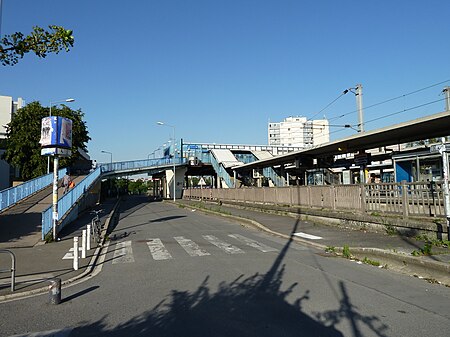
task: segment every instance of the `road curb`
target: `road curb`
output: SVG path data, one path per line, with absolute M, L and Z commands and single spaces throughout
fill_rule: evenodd
M 358 260 L 362 261 L 366 258 L 371 259 L 375 258 L 377 262 L 391 270 L 425 279 L 434 283 L 439 283 L 450 287 L 450 264 L 424 259 L 428 257 L 416 257 L 398 253 L 378 248 L 369 248 L 349 247 L 352 257 Z M 268 233 L 287 239 L 291 238 L 291 236 L 273 231 L 255 220 L 241 217 L 234 215 L 226 214 L 212 210 L 188 204 L 182 203 L 186 207 L 194 208 L 204 213 L 218 215 L 222 217 L 229 218 L 242 223 L 250 225 Z M 319 243 L 308 241 L 294 236 L 293 240 L 307 245 L 323 251 L 328 247 Z M 342 253 L 344 247 L 333 247 L 336 252 Z M 177 203 L 170 202 L 176 205 Z
M 120 203 L 120 199 L 118 199 L 112 209 L 105 221 L 105 225 L 102 234 L 103 239 L 102 240 L 101 245 L 97 246 L 91 259 L 85 270 L 80 274 L 68 279 L 61 282 L 61 286 L 66 286 L 71 284 L 82 279 L 92 273 L 96 265 L 100 253 L 103 248 L 105 241 L 105 235 L 110 225 L 111 221 L 114 216 L 118 206 Z M 0 303 L 8 301 L 17 300 L 42 294 L 48 291 L 48 287 L 42 287 L 36 289 L 4 295 L 0 295 Z

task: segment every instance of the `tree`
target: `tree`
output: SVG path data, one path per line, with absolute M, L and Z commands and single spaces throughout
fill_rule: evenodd
M 64 49 L 67 53 L 74 44 L 74 38 L 72 35 L 72 30 L 67 30 L 61 26 L 50 25 L 48 30 L 35 26 L 30 34 L 26 36 L 20 32 L 17 32 L 10 35 L 7 35 L 0 40 L 0 61 L 4 66 L 15 65 L 26 53 L 33 52 L 40 58 L 45 58 L 48 53 L 58 53 Z
M 41 155 L 41 147 L 39 143 L 41 131 L 41 121 L 43 117 L 49 116 L 49 108 L 41 106 L 39 102 L 33 102 L 19 110 L 13 116 L 11 122 L 7 125 L 6 132 L 7 136 L 6 141 L 6 150 L 3 157 L 9 164 L 19 169 L 22 179 L 27 180 L 45 174 L 47 169 L 47 158 Z M 80 157 L 78 150 L 80 148 L 87 152 L 87 148 L 86 144 L 90 139 L 85 122 L 82 120 L 84 115 L 80 110 L 73 110 L 64 105 L 60 108 L 56 107 L 52 107 L 52 115 L 65 117 L 72 119 L 72 155 L 69 157 L 64 157 L 60 158 L 60 167 L 67 167 Z

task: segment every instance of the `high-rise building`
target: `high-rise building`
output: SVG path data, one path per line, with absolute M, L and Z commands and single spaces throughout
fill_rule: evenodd
M 0 138 L 6 138 L 6 127 L 5 129 L 6 124 L 10 123 L 12 118 L 13 114 L 17 112 L 17 110 L 23 107 L 24 103 L 23 99 L 19 97 L 17 101 L 13 101 L 13 98 L 9 96 L 0 96 Z
M 287 117 L 281 122 L 268 122 L 268 141 L 269 145 L 286 146 L 295 146 L 305 148 L 309 148 L 313 146 L 329 142 L 329 124 L 327 119 L 319 120 L 309 120 L 305 117 Z
M 8 96 L 0 96 L 0 139 L 6 139 L 6 125 L 10 123 L 13 116 L 18 110 L 24 106 L 24 102 L 22 98 L 18 98 L 17 101 L 13 101 L 13 98 Z M 0 190 L 2 190 L 10 187 L 11 177 L 15 175 L 15 174 L 10 165 L 5 161 L 0 159 Z M 4 148 L 0 147 L 0 157 L 5 152 Z

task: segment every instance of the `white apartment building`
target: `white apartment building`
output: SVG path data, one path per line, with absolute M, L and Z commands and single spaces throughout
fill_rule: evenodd
M 313 146 L 329 142 L 329 124 L 327 119 L 319 120 L 309 120 L 305 117 L 300 117 L 287 117 L 281 122 L 268 122 L 268 141 L 269 145 L 282 146 L 293 146 L 305 148 L 309 148 Z
M 17 101 L 13 101 L 13 98 L 9 96 L 0 96 L 0 138 L 6 138 L 6 127 L 5 129 L 6 124 L 10 123 L 12 118 L 13 114 L 17 112 L 17 110 L 21 108 L 25 105 L 23 99 L 19 97 Z
M 13 98 L 8 96 L 0 96 L 0 139 L 6 138 L 6 130 L 5 126 L 11 122 L 12 116 L 16 113 L 18 109 L 22 108 L 25 104 L 23 98 L 18 98 L 17 101 L 13 101 Z M 0 190 L 2 190 L 10 187 L 11 168 L 9 164 L 5 161 L 0 159 Z M 0 148 L 0 157 L 6 151 L 2 148 Z

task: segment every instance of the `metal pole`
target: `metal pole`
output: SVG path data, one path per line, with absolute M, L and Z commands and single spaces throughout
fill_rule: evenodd
M 176 145 L 175 136 L 175 128 L 176 127 L 172 126 L 173 130 L 173 171 L 174 175 L 173 182 L 173 200 L 175 203 L 176 199 L 176 173 L 175 158 L 176 154 L 175 143 Z
M 81 256 L 82 258 L 86 258 L 86 252 L 87 236 L 86 229 L 85 229 L 83 230 L 82 231 L 82 252 Z
M 74 248 L 73 255 L 73 259 L 74 257 L 73 264 L 73 268 L 75 271 L 78 270 L 78 258 L 79 254 L 78 247 L 78 237 L 75 237 L 73 238 L 74 244 L 73 250 Z
M 447 87 L 444 87 L 443 91 L 445 95 L 445 104 L 446 102 L 445 107 L 446 111 L 449 111 L 450 109 L 450 88 L 449 86 L 445 86 Z
M 56 225 L 57 227 L 58 215 L 58 173 L 59 159 L 55 154 L 54 158 L 54 162 L 53 183 L 53 191 L 52 196 L 53 210 L 52 214 L 53 234 L 53 239 L 55 242 L 57 238 Z
M 90 243 L 91 245 L 91 226 L 89 223 L 87 226 L 87 231 L 86 229 L 87 234 L 86 241 L 86 249 L 89 251 L 91 248 Z
M 361 84 L 357 84 L 356 87 L 356 94 L 355 94 L 358 112 L 358 132 L 364 132 L 363 110 L 362 95 L 362 86 Z
M 448 155 L 446 149 L 446 143 L 445 145 L 446 140 L 444 136 L 441 139 L 442 144 L 440 148 L 440 152 L 442 156 L 443 168 L 443 183 L 444 201 L 445 213 L 447 221 L 447 239 L 450 240 L 450 204 L 449 181 L 449 164 Z
M 50 172 L 50 156 L 46 157 L 48 158 L 47 163 L 47 174 L 51 173 Z M 50 102 L 49 117 L 53 116 L 52 115 L 52 102 Z

